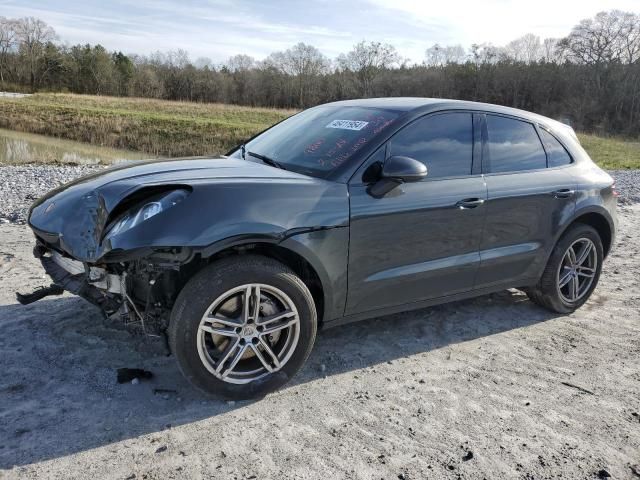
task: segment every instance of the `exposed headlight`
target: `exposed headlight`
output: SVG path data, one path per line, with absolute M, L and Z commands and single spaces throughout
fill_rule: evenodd
M 179 189 L 151 197 L 143 203 L 126 211 L 107 227 L 105 239 L 109 239 L 134 227 L 146 220 L 179 203 L 189 194 L 189 190 Z

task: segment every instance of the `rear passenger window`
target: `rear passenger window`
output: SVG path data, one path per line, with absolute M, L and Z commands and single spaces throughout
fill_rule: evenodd
M 490 168 L 490 173 L 505 172 L 513 172 L 546 168 L 546 155 L 534 126 L 528 122 L 492 115 L 487 115 Z
M 548 167 L 556 167 L 570 164 L 572 160 L 570 156 L 566 150 L 552 134 L 543 129 L 539 129 L 544 146 L 547 153 Z
M 470 175 L 472 164 L 473 141 L 472 128 L 472 115 L 468 113 L 445 113 L 426 117 L 418 120 L 406 127 L 393 137 L 390 146 L 390 155 L 408 156 L 425 164 L 428 169 L 427 179 L 456 176 Z

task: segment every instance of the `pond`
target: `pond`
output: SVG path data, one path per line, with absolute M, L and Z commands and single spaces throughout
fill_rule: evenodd
M 82 165 L 115 164 L 125 161 L 147 159 L 152 156 L 146 153 L 103 147 L 79 142 L 40 135 L 9 130 L 0 129 L 0 164 L 11 164 L 16 165 L 28 163 L 67 164 Z

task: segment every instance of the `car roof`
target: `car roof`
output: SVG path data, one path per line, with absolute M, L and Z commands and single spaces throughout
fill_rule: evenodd
M 418 108 L 437 103 L 442 102 L 444 99 L 412 97 L 386 97 L 382 98 L 371 98 L 347 100 L 333 102 L 325 105 L 346 106 L 355 106 L 373 108 L 383 108 L 404 111 L 410 111 Z
M 498 105 L 471 101 L 437 98 L 407 97 L 388 97 L 386 98 L 374 98 L 347 100 L 334 102 L 324 105 L 347 106 L 356 106 L 368 108 L 382 108 L 396 110 L 406 112 L 425 113 L 445 109 L 456 109 L 475 110 L 490 113 L 495 113 L 519 117 L 534 122 L 545 124 L 553 129 L 571 129 L 567 125 L 547 117 L 520 109 Z

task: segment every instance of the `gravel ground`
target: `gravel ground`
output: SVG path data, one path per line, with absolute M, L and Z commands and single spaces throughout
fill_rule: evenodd
M 0 223 L 12 223 L 25 224 L 29 207 L 37 199 L 52 189 L 79 177 L 95 172 L 106 167 L 88 166 L 29 165 L 20 166 L 0 166 L 0 177 L 2 181 L 0 185 Z
M 85 167 L 0 167 L 4 180 L 0 194 L 0 213 L 12 222 L 0 226 L 0 478 L 112 478 L 116 479 L 227 478 L 473 479 L 480 478 L 640 478 L 640 242 L 640 213 L 638 172 L 613 172 L 622 195 L 616 246 L 604 265 L 601 281 L 589 302 L 573 315 L 552 314 L 532 304 L 521 292 L 511 290 L 475 299 L 361 322 L 320 333 L 310 360 L 288 387 L 259 401 L 230 402 L 202 397 L 183 380 L 172 357 L 166 357 L 162 341 L 134 335 L 104 318 L 87 302 L 67 294 L 24 306 L 16 305 L 14 291 L 29 291 L 48 282 L 32 253 L 32 234 L 20 222 L 31 199 L 59 183 L 93 170 Z M 116 384 L 117 367 L 143 368 L 154 372 L 154 379 L 134 384 Z
M 25 307 L 16 305 L 13 291 L 27 291 L 46 282 L 41 268 L 31 254 L 32 239 L 25 225 L 0 224 L 0 478 L 103 478 L 126 479 L 209 478 L 231 479 L 308 478 L 372 479 L 593 478 L 637 479 L 640 474 L 640 243 L 640 204 L 619 208 L 620 228 L 616 247 L 605 264 L 600 284 L 588 304 L 572 315 L 554 315 L 534 305 L 515 290 L 423 310 L 376 319 L 321 332 L 308 363 L 288 387 L 259 401 L 229 402 L 201 397 L 181 377 L 172 358 L 164 355 L 161 343 L 136 336 L 105 320 L 93 306 L 71 295 L 47 299 Z M 153 371 L 155 378 L 136 384 L 116 384 L 116 368 L 135 367 Z
M 92 173 L 104 167 L 88 166 L 24 165 L 26 166 L 0 166 L 0 175 L 3 180 L 0 186 L 0 223 L 12 223 L 25 224 L 28 210 L 33 201 L 52 189 L 78 177 Z M 640 202 L 640 170 L 617 170 L 609 172 L 615 179 L 617 187 L 620 193 L 620 203 L 627 203 Z
M 628 204 L 640 202 L 640 170 L 609 170 L 608 173 L 615 179 L 616 188 L 620 194 L 619 203 Z

